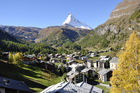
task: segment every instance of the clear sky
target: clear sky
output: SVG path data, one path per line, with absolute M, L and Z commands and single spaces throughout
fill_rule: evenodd
M 105 22 L 108 18 L 111 12 L 116 6 L 118 3 L 122 1 L 123 0 L 0 0 L 0 24 L 3 25 L 25 26 L 41 27 L 42 28 L 49 26 L 52 26 L 61 25 L 66 18 L 68 14 L 69 12 L 79 20 L 93 28 Z

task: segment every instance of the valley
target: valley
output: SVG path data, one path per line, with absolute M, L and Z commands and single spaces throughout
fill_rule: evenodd
M 114 9 L 106 21 L 95 28 L 93 28 L 78 19 L 70 13 L 67 16 L 67 17 L 61 25 L 55 25 L 43 27 L 36 27 L 14 26 L 0 25 L 0 93 L 96 93 L 140 93 L 140 58 L 139 60 L 140 52 L 140 15 L 140 0 L 122 0 Z

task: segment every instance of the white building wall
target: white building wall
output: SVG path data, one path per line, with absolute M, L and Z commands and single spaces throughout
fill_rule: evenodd
M 97 68 L 97 63 L 95 62 L 94 64 L 93 62 L 94 68 Z
M 115 63 L 110 63 L 110 69 L 117 69 L 117 64 Z
M 89 62 L 87 62 L 87 67 L 90 68 L 91 68 L 91 63 Z

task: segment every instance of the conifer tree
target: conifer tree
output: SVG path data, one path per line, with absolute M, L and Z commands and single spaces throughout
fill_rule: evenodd
M 119 62 L 116 70 L 113 71 L 113 75 L 111 79 L 111 85 L 112 85 L 111 89 L 111 93 L 140 93 L 140 35 L 139 37 L 136 31 L 133 31 L 126 43 L 125 46 L 124 50 L 123 51 L 119 57 Z

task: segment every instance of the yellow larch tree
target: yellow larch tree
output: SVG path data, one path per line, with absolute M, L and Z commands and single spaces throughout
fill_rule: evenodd
M 10 63 L 14 62 L 13 61 L 13 56 L 11 52 L 9 52 L 8 58 Z
M 125 47 L 123 51 L 119 57 L 119 62 L 116 70 L 113 71 L 113 75 L 111 79 L 111 93 L 140 93 L 140 35 L 139 37 L 138 33 L 139 32 L 133 31 L 129 38 L 126 42 Z

